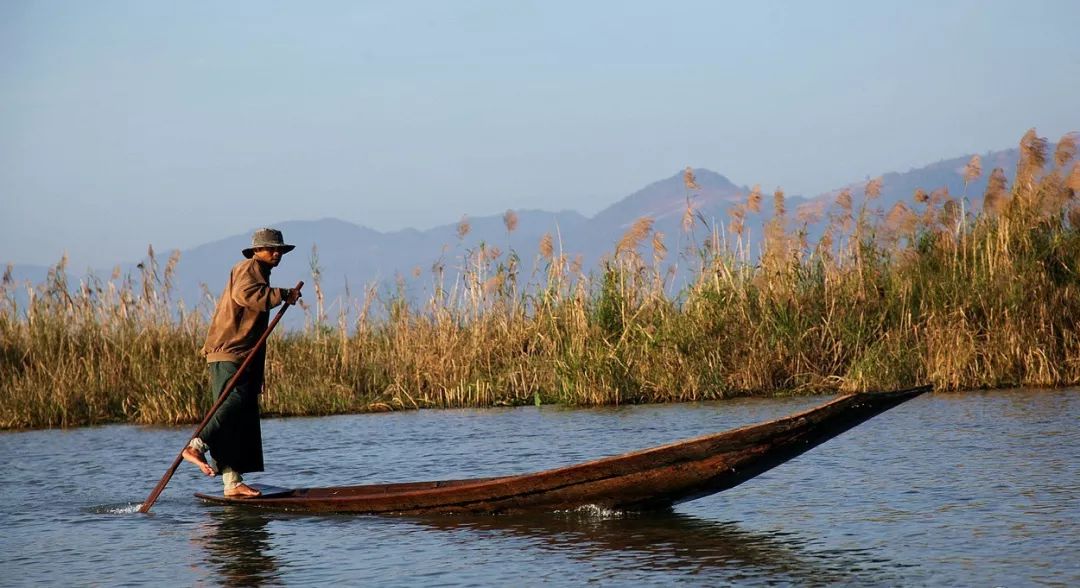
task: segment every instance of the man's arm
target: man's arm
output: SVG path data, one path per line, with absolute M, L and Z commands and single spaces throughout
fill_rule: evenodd
M 270 287 L 256 267 L 256 262 L 243 264 L 238 267 L 233 278 L 233 284 L 230 294 L 233 301 L 240 306 L 257 311 L 267 311 L 282 303 L 286 297 L 290 295 L 291 289 Z

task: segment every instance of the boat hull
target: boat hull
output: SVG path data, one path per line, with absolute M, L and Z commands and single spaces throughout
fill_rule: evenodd
M 491 478 L 283 490 L 259 498 L 232 498 L 201 494 L 195 496 L 209 502 L 293 511 L 418 514 L 425 513 L 491 513 L 570 509 L 588 505 L 621 510 L 643 510 L 664 508 L 731 488 L 777 466 L 902 403 L 930 390 L 929 386 L 902 390 L 848 395 L 808 410 L 775 420 L 594 461 L 528 474 Z

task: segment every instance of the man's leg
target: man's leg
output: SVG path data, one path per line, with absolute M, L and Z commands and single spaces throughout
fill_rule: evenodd
M 249 372 L 238 378 L 232 393 L 227 396 L 216 413 L 210 419 L 200 435 L 201 447 L 209 450 L 213 455 L 217 469 L 222 473 L 225 496 L 236 497 L 254 497 L 261 493 L 245 484 L 238 470 L 238 464 L 244 464 L 246 459 L 244 443 L 248 434 L 246 424 L 253 414 L 256 426 L 255 432 L 257 436 L 258 412 L 255 404 L 255 413 L 250 413 L 250 396 L 259 392 L 252 386 L 258 386 L 258 382 L 252 382 Z M 240 365 L 232 362 L 211 362 L 209 366 L 211 377 L 211 389 L 216 400 L 224 391 L 225 387 L 237 372 Z
M 224 487 L 224 495 L 232 497 L 252 497 L 261 495 L 259 491 L 243 483 L 243 478 L 241 474 L 230 467 L 226 466 L 222 469 L 222 475 Z
M 183 459 L 197 466 L 205 475 L 213 477 L 218 472 L 207 462 L 206 453 L 211 450 L 207 440 L 214 441 L 218 432 L 222 427 L 222 413 L 226 411 L 224 405 L 210 420 L 197 437 L 193 438 L 182 452 Z M 210 389 L 212 397 L 215 401 L 235 371 L 236 364 L 222 363 L 209 363 Z M 217 463 L 217 470 L 225 470 L 221 463 Z
M 200 438 L 196 437 L 191 440 L 188 445 L 182 452 L 183 459 L 194 464 L 206 475 L 212 477 L 216 474 L 205 458 L 205 453 L 209 448 Z

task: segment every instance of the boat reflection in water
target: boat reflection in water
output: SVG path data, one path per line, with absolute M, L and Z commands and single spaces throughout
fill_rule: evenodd
M 674 572 L 674 577 L 686 575 L 733 581 L 754 578 L 808 585 L 841 584 L 854 581 L 888 584 L 894 564 L 872 549 L 815 550 L 809 541 L 788 533 L 750 531 L 733 522 L 718 522 L 669 511 L 622 513 L 584 508 L 570 512 L 505 515 L 432 515 L 409 519 L 437 530 L 454 533 L 465 531 L 499 539 L 516 538 L 525 539 L 531 548 L 559 552 L 578 560 L 592 563 L 602 576 L 617 570 L 633 576 L 633 570 Z
M 225 585 L 261 585 L 288 582 L 297 574 L 308 580 L 334 575 L 310 566 L 312 554 L 320 549 L 286 547 L 270 528 L 271 523 L 312 522 L 328 525 L 324 531 L 338 538 L 330 548 L 317 535 L 308 538 L 324 548 L 352 553 L 349 563 L 360 567 L 335 570 L 347 574 L 362 568 L 365 574 L 380 574 L 378 559 L 401 557 L 402 548 L 427 572 L 445 573 L 437 555 L 414 553 L 410 549 L 423 547 L 385 543 L 387 524 L 397 529 L 396 537 L 409 536 L 408 528 L 433 538 L 445 533 L 449 540 L 433 542 L 450 554 L 461 544 L 475 550 L 482 543 L 503 550 L 509 545 L 549 562 L 564 557 L 577 563 L 552 567 L 552 576 L 531 578 L 540 582 L 569 580 L 564 574 L 571 573 L 575 581 L 653 579 L 657 573 L 670 580 L 706 580 L 727 583 L 744 581 L 804 585 L 830 585 L 855 583 L 898 584 L 897 565 L 873 549 L 835 550 L 816 548 L 812 542 L 791 533 L 754 531 L 732 522 L 713 521 L 671 511 L 623 512 L 586 508 L 566 512 L 501 515 L 435 515 L 388 517 L 357 515 L 316 516 L 228 507 L 210 510 L 195 536 L 211 569 L 207 582 Z M 490 572 L 470 570 L 465 583 L 505 580 L 497 569 Z M 349 527 L 357 542 L 340 541 L 340 528 Z M 454 583 L 454 576 L 441 578 Z

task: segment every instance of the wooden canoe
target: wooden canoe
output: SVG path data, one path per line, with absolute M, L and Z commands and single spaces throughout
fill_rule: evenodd
M 776 420 L 575 465 L 526 474 L 501 477 L 300 489 L 274 489 L 257 498 L 228 498 L 218 495 L 195 494 L 207 502 L 292 511 L 414 514 L 475 512 L 492 513 L 571 509 L 588 505 L 617 510 L 646 510 L 662 508 L 729 489 L 779 465 L 889 409 L 932 389 L 929 385 L 903 390 L 845 395 L 817 407 Z

